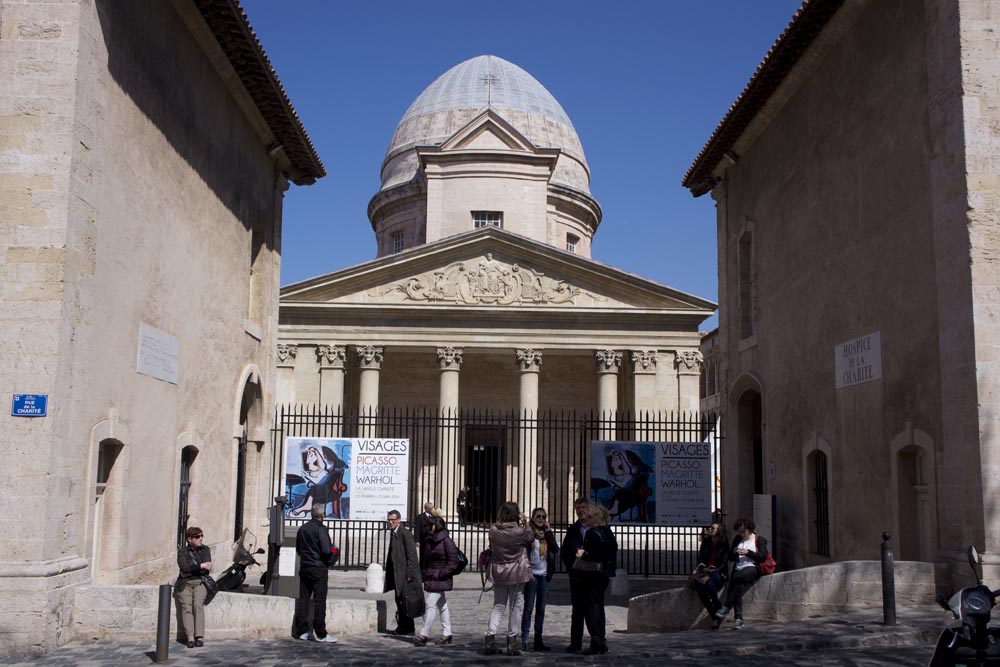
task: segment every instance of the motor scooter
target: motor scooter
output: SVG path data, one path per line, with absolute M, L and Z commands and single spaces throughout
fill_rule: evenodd
M 252 565 L 260 565 L 253 556 L 266 553 L 263 549 L 256 549 L 256 536 L 248 529 L 244 529 L 239 541 L 233 547 L 234 554 L 233 561 L 216 581 L 220 591 L 240 592 L 246 577 L 246 568 Z
M 975 666 L 982 667 L 995 665 L 1000 666 L 1000 628 L 990 627 L 991 610 L 1000 596 L 1000 591 L 992 591 L 982 583 L 982 564 L 980 555 L 974 546 L 969 546 L 967 554 L 977 585 L 963 588 L 947 599 L 939 595 L 937 601 L 946 610 L 953 614 L 954 619 L 948 623 L 940 635 L 930 662 L 930 667 Z

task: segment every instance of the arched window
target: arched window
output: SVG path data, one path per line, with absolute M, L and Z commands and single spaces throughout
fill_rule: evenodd
M 809 526 L 809 542 L 810 552 L 824 556 L 830 556 L 830 527 L 828 469 L 827 455 L 823 451 L 816 449 L 807 456 L 808 496 L 809 512 L 808 516 Z

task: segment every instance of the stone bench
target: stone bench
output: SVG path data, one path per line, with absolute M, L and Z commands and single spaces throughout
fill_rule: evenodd
M 748 621 L 797 620 L 882 606 L 881 565 L 879 561 L 845 561 L 772 574 L 761 578 L 745 593 L 743 600 L 744 618 Z M 710 626 L 711 621 L 694 591 L 684 587 L 630 598 L 628 612 L 628 632 L 670 632 Z M 896 562 L 894 566 L 896 602 L 898 606 L 935 604 L 935 564 L 921 562 Z
M 158 604 L 158 587 L 149 585 L 111 585 L 107 586 L 82 586 L 76 589 L 71 627 L 73 640 L 109 639 L 123 641 L 155 641 Z M 291 636 L 291 626 L 295 603 L 294 598 L 235 593 L 219 593 L 206 609 L 206 637 L 213 639 L 286 638 Z M 374 634 L 378 629 L 378 601 L 359 599 L 327 600 L 327 628 L 334 636 Z M 177 636 L 176 606 L 172 600 L 171 637 Z

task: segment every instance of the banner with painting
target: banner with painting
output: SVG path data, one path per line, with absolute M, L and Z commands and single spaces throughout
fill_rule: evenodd
M 707 442 L 665 442 L 593 441 L 591 451 L 591 500 L 607 507 L 613 523 L 628 524 L 689 525 L 707 525 L 711 520 L 711 494 L 713 479 L 711 468 L 711 445 Z
M 285 519 L 309 519 L 312 503 L 324 503 L 327 519 L 384 520 L 388 511 L 395 509 L 401 512 L 405 521 L 408 483 L 410 442 L 406 439 L 358 438 L 300 438 L 290 437 L 285 439 Z

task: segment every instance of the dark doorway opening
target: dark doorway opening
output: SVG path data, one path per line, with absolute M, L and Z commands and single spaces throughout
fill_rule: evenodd
M 499 426 L 470 426 L 465 429 L 466 462 L 465 475 L 465 484 L 468 488 L 468 512 L 471 522 L 486 523 L 492 522 L 504 497 L 505 489 L 503 453 L 505 448 L 505 430 Z

